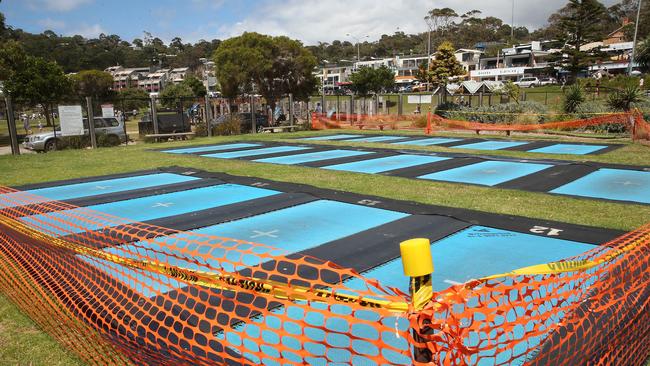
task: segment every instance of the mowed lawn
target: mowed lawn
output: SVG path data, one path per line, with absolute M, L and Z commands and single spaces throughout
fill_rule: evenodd
M 0 185 L 13 186 L 41 182 L 118 173 L 172 166 L 179 166 L 231 174 L 313 185 L 318 187 L 430 204 L 464 208 L 497 213 L 524 216 L 622 230 L 632 230 L 650 221 L 650 206 L 616 203 L 527 192 L 466 185 L 421 181 L 402 178 L 331 171 L 297 166 L 282 166 L 234 160 L 221 160 L 182 155 L 163 154 L 149 149 L 251 140 L 298 142 L 294 138 L 337 133 L 342 131 L 288 133 L 195 139 L 191 141 L 157 144 L 143 144 L 94 150 L 68 150 L 45 154 L 33 154 L 16 157 L 0 155 Z M 0 294 L 0 364 L 19 365 L 71 365 L 82 364 L 75 357 L 70 355 L 42 332 L 12 304 Z M 570 139 L 555 138 L 564 142 L 625 143 L 625 147 L 604 155 L 586 156 L 545 155 L 520 152 L 495 151 L 488 154 L 526 158 L 547 158 L 650 166 L 650 147 L 624 140 Z M 326 142 L 331 145 L 400 148 L 389 144 L 354 144 L 347 142 Z M 444 152 L 464 152 L 463 150 L 438 147 L 412 147 L 418 150 Z M 512 139 L 537 139 L 541 137 L 526 135 L 508 137 Z M 441 135 L 477 137 L 472 134 L 461 135 L 446 133 Z M 354 130 L 355 134 L 367 132 Z M 494 138 L 499 136 L 484 136 Z

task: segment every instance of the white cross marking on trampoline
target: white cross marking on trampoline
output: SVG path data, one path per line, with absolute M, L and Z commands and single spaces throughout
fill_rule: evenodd
M 268 237 L 273 238 L 278 238 L 278 235 L 273 235 L 280 232 L 277 230 L 278 229 L 266 232 L 255 230 L 253 230 L 253 233 L 256 235 L 252 235 L 250 238 Z
M 616 184 L 620 184 L 624 186 L 632 186 L 630 185 L 640 186 L 641 184 L 636 182 L 628 181 L 618 181 L 620 182 L 615 182 Z
M 111 186 L 106 185 L 108 186 L 106 186 L 98 185 L 94 187 L 95 189 L 100 190 L 104 190 L 111 187 Z
M 158 207 L 163 207 L 167 208 L 173 205 L 174 203 L 169 202 L 167 203 L 157 203 L 151 207 L 155 208 Z
M 487 174 L 493 174 L 498 173 L 498 170 L 484 170 L 483 172 Z

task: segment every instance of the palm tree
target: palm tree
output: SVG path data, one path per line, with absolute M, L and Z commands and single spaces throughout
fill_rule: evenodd
M 650 70 L 650 36 L 640 43 L 637 47 L 637 52 L 635 60 L 641 67 L 644 71 L 649 72 Z

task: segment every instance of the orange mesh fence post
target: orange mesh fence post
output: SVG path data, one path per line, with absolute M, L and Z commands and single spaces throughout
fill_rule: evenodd
M 425 134 L 430 135 L 432 132 L 432 114 L 429 110 L 429 112 L 427 112 L 427 124 Z

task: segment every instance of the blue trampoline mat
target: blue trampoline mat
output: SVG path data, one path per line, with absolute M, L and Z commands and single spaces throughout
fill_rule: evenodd
M 491 228 L 480 226 L 473 226 L 433 243 L 431 247 L 435 270 L 432 277 L 434 291 L 441 291 L 457 283 L 464 283 L 470 280 L 496 274 L 509 272 L 519 268 L 556 261 L 578 255 L 594 248 L 594 245 Z M 395 287 L 407 293 L 409 280 L 403 274 L 401 259 L 397 259 L 364 273 L 365 277 L 379 280 L 384 286 Z
M 361 142 L 365 143 L 382 142 L 392 141 L 401 139 L 405 139 L 407 137 L 401 136 L 377 136 L 373 137 L 369 137 L 363 138 L 358 139 L 348 140 L 348 142 Z
M 512 162 L 496 161 L 488 161 L 479 163 L 420 176 L 421 179 L 456 182 L 493 186 L 550 168 L 552 165 L 543 164 Z
M 603 149 L 607 148 L 609 146 L 597 145 L 591 145 L 569 144 L 557 144 L 549 146 L 527 151 L 530 152 L 540 153 L 555 154 L 564 154 L 585 155 L 596 152 Z
M 254 252 L 275 255 L 284 255 L 302 251 L 370 229 L 409 216 L 408 214 L 329 200 L 320 200 L 235 221 L 211 226 L 191 231 L 196 234 L 216 236 L 222 238 L 230 238 L 268 245 L 276 249 L 257 248 Z M 170 248 L 186 249 L 187 243 L 183 240 L 193 234 L 181 233 L 171 236 L 157 238 L 151 242 L 141 242 L 134 245 L 128 244 L 120 247 L 144 255 L 155 256 L 159 260 L 173 265 L 196 270 L 209 270 L 207 267 L 191 262 L 168 256 L 165 254 L 176 254 L 182 257 L 184 252 L 174 250 Z M 209 254 L 215 258 L 224 257 L 229 260 L 242 262 L 249 266 L 260 264 L 260 258 L 254 255 L 242 256 L 236 252 L 207 245 L 198 246 L 194 242 L 193 249 L 204 255 Z M 220 262 L 216 259 L 206 261 L 213 267 L 222 267 L 227 271 L 235 271 L 239 269 L 226 262 Z M 156 294 L 149 289 L 140 293 L 148 297 Z M 121 250 L 110 248 L 108 252 L 127 255 Z M 118 266 L 125 273 L 131 273 L 129 269 Z M 168 291 L 161 287 L 155 293 Z M 155 286 L 150 281 L 144 280 L 148 285 Z
M 210 151 L 217 151 L 235 149 L 240 149 L 256 147 L 261 146 L 261 145 L 253 143 L 237 143 L 233 144 L 217 145 L 206 146 L 191 148 L 183 148 L 161 151 L 166 153 L 183 154 L 187 154 L 203 152 Z
M 195 233 L 250 241 L 276 247 L 279 251 L 271 251 L 262 248 L 254 253 L 267 253 L 277 255 L 298 252 L 373 228 L 409 216 L 403 213 L 327 200 L 320 200 L 289 208 L 236 221 L 208 227 L 193 232 Z M 162 280 L 163 284 L 155 283 L 149 277 L 119 265 L 82 257 L 86 261 L 127 284 L 142 295 L 149 297 L 184 287 L 184 284 L 153 274 L 154 278 Z M 168 256 L 162 253 L 184 255 L 160 244 L 165 242 L 180 249 L 184 247 L 182 237 L 189 234 L 182 234 L 158 238 L 149 243 L 139 242 L 140 249 L 128 244 L 120 248 L 144 255 L 155 255 L 159 260 L 178 266 L 195 270 L 207 270 L 206 266 Z M 252 267 L 260 262 L 259 257 L 252 255 L 242 255 L 232 251 L 194 244 L 192 249 L 201 254 L 209 253 L 215 257 L 225 256 L 227 260 L 242 261 Z M 328 336 L 333 342 L 341 342 L 346 336 L 334 333 L 343 330 L 344 325 L 337 322 L 329 322 L 327 328 L 333 332 L 328 332 Z M 317 357 L 324 346 L 315 344 L 305 345 L 316 356 L 308 359 L 311 364 L 326 365 L 326 359 Z M 391 334 L 382 336 L 385 341 L 401 349 L 407 349 L 408 345 L 404 339 L 398 339 Z M 344 360 L 347 352 L 335 348 L 337 343 L 325 350 L 331 358 Z M 222 267 L 228 271 L 239 270 L 226 262 L 215 261 L 206 261 L 213 267 Z M 305 334 L 316 341 L 325 332 L 314 328 L 307 328 Z M 259 327 L 254 324 L 260 319 L 253 319 L 246 325 L 238 329 L 247 332 L 259 331 Z M 320 315 L 312 313 L 306 317 L 306 321 L 315 325 L 324 321 Z M 230 342 L 238 342 L 239 335 L 235 332 L 218 335 L 222 339 L 226 336 Z M 359 341 L 354 348 L 372 350 L 375 346 L 365 341 Z M 394 353 L 393 359 L 395 364 L 408 364 L 409 360 Z M 368 327 L 355 327 L 352 334 L 367 335 Z M 136 258 L 136 254 L 127 255 L 121 250 L 111 248 L 106 251 Z M 268 315 L 263 322 L 272 326 L 278 319 Z M 394 322 L 399 322 L 400 329 L 405 329 L 409 326 L 405 320 L 396 318 Z M 263 346 L 266 354 L 275 355 L 277 351 L 271 346 Z M 334 305 L 330 311 L 344 315 L 344 309 Z M 267 342 L 272 342 L 274 335 L 269 333 L 261 337 Z M 260 347 L 260 345 L 246 340 L 248 347 Z M 283 354 L 288 359 L 296 360 L 297 355 Z M 356 361 L 365 361 L 364 357 L 356 357 Z M 273 312 L 284 312 L 283 308 Z M 133 278 L 142 283 L 137 285 Z M 272 362 L 263 362 L 272 365 L 277 364 Z M 289 338 L 282 342 L 292 342 Z M 291 307 L 289 311 L 298 310 Z
M 432 163 L 451 159 L 447 158 L 421 155 L 411 155 L 404 154 L 399 155 L 348 163 L 335 165 L 324 167 L 324 169 L 374 174 L 394 170 Z
M 10 204 L 6 205 L 0 202 L 0 208 L 11 207 L 20 205 L 47 202 L 53 200 L 65 200 L 133 190 L 197 180 L 198 178 L 183 175 L 168 173 L 153 174 L 130 177 L 110 179 L 81 183 L 64 185 L 53 187 L 43 188 L 25 191 L 28 195 L 32 194 L 42 197 L 43 199 L 28 197 L 22 192 L 8 193 L 10 194 L 2 195 L 10 200 L 17 200 L 16 204 Z
M 280 153 L 287 152 L 299 151 L 311 149 L 311 147 L 293 146 L 278 146 L 276 147 L 272 147 L 250 150 L 246 150 L 240 151 L 219 153 L 202 155 L 202 156 L 212 158 L 229 159 L 233 159 L 252 156 L 261 155 Z
M 371 152 L 348 150 L 330 150 L 326 151 L 299 154 L 288 156 L 254 160 L 258 162 L 281 164 L 290 165 L 327 160 L 364 155 L 375 154 Z
M 69 215 L 78 214 L 82 217 L 88 217 L 87 212 L 91 210 L 115 216 L 122 220 L 113 223 L 112 221 L 110 226 L 179 215 L 225 205 L 246 201 L 278 194 L 279 192 L 270 190 L 233 184 L 223 184 L 214 186 L 200 188 L 154 196 L 115 202 L 39 215 L 25 217 L 20 220 L 33 225 L 41 230 L 47 230 L 48 234 L 55 236 L 67 235 L 73 233 L 95 230 L 105 227 L 107 223 L 93 223 L 85 221 L 75 222 Z M 63 219 L 73 222 L 65 224 L 57 220 Z
M 364 136 L 362 135 L 357 135 L 343 134 L 340 134 L 336 135 L 320 136 L 308 138 L 301 139 L 304 140 L 308 140 L 317 141 L 326 140 L 324 141 L 331 140 L 337 140 L 348 139 L 360 137 Z
M 412 140 L 400 142 L 394 142 L 391 144 L 401 145 L 424 146 L 436 145 L 455 142 L 462 141 L 462 139 L 447 138 L 425 138 L 427 139 Z
M 502 141 L 486 141 L 482 142 L 463 145 L 453 146 L 452 148 L 466 149 L 483 150 L 498 150 L 529 144 L 529 142 L 524 142 Z
M 551 193 L 614 200 L 629 201 L 650 204 L 650 172 L 616 169 L 601 169 L 599 170 L 558 188 L 554 189 Z

